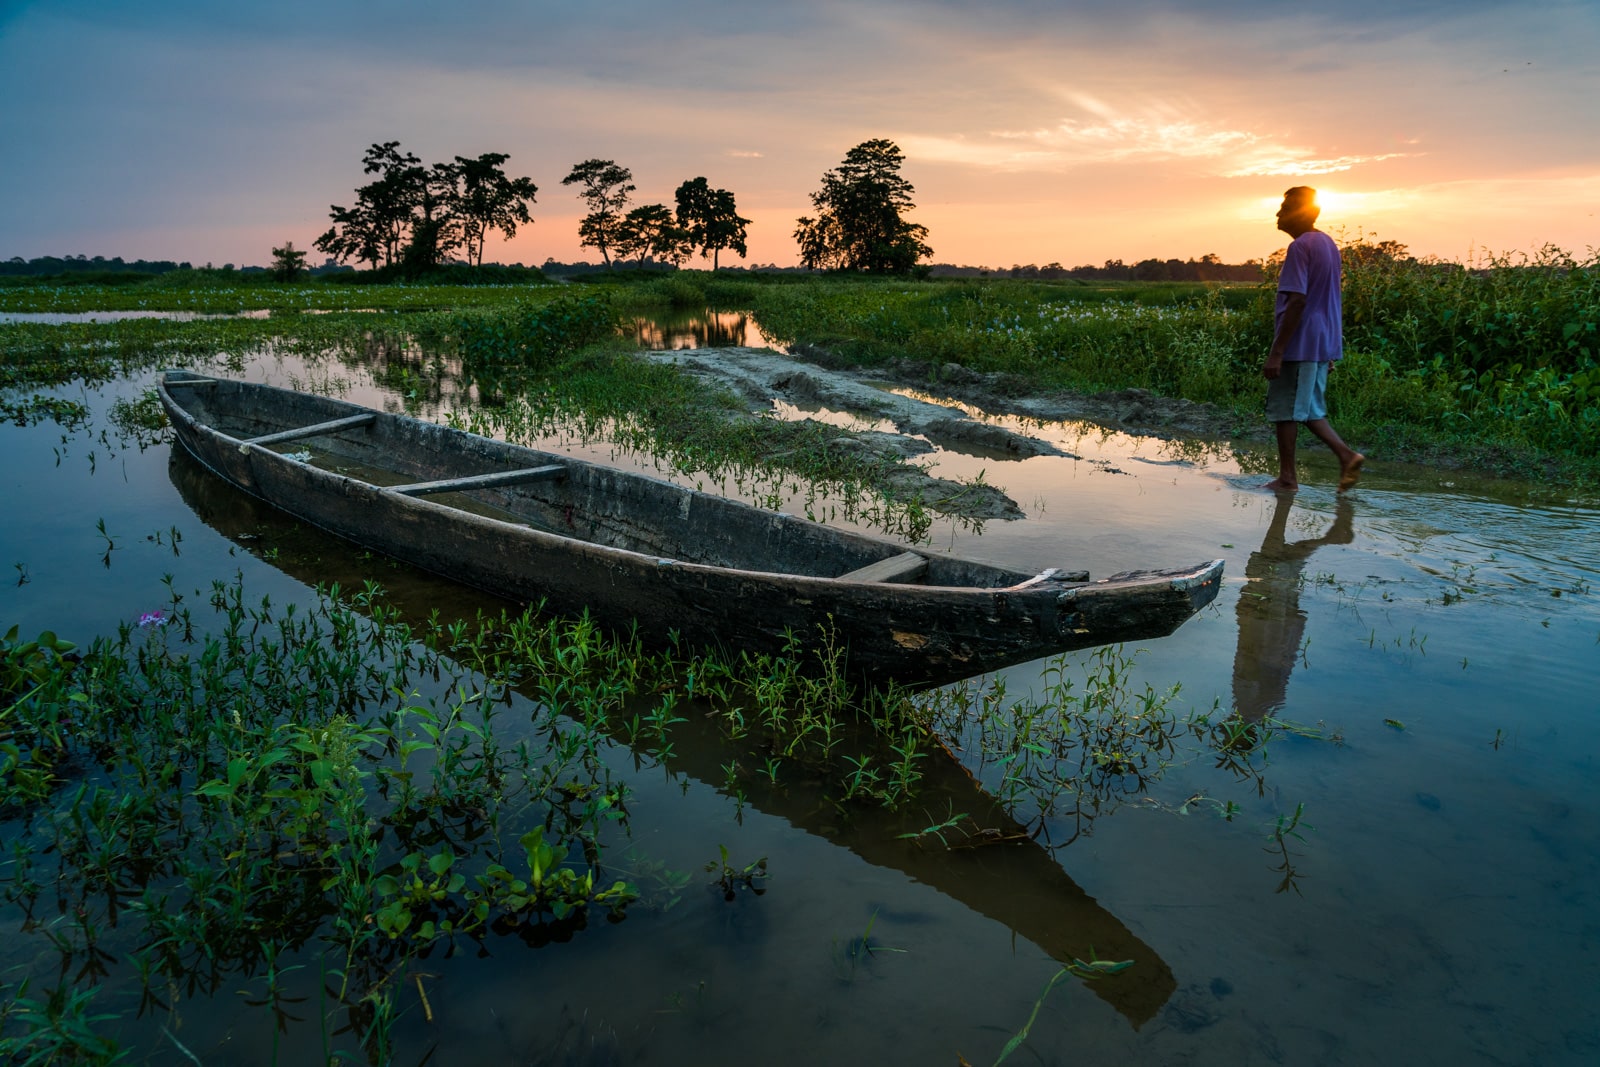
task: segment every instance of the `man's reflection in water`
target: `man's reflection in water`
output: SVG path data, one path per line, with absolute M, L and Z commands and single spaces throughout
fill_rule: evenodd
M 1298 605 L 1304 567 L 1311 554 L 1322 545 L 1351 543 L 1354 537 L 1352 502 L 1342 497 L 1338 498 L 1334 521 L 1322 537 L 1292 542 L 1285 541 L 1285 531 L 1294 500 L 1294 494 L 1285 492 L 1276 495 L 1275 509 L 1261 548 L 1252 554 L 1244 570 L 1247 582 L 1237 602 L 1238 642 L 1233 675 L 1233 702 L 1241 719 L 1252 723 L 1284 707 L 1289 677 L 1302 646 L 1306 617 Z

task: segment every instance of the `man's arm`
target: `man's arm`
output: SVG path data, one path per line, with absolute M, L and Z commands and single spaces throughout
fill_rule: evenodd
M 1289 291 L 1282 294 L 1285 298 L 1284 308 L 1277 327 L 1273 341 L 1263 367 L 1263 376 L 1269 380 L 1277 378 L 1281 372 L 1284 354 L 1290 341 L 1298 330 L 1306 304 L 1306 294 L 1298 292 Z

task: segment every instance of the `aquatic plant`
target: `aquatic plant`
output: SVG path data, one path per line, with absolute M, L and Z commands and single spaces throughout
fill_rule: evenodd
M 1057 984 L 1064 978 L 1069 976 L 1092 980 L 1120 973 L 1132 965 L 1133 960 L 1109 961 L 1092 958 L 1088 961 L 1075 958 L 1051 977 L 1035 1002 L 1027 1020 L 1021 1029 L 1007 1041 L 994 1063 L 998 1067 L 1025 1043 L 1046 999 Z
M 760 884 L 767 876 L 768 861 L 765 856 L 741 866 L 729 862 L 729 852 L 725 845 L 719 845 L 719 858 L 708 862 L 704 869 L 714 876 L 711 884 L 719 890 L 724 900 L 730 902 L 734 900 L 739 889 L 746 889 L 758 896 L 765 892 L 765 887 Z
M 581 926 L 589 909 L 620 914 L 636 895 L 625 880 L 602 878 L 602 832 L 625 817 L 625 790 L 596 758 L 600 742 L 571 720 L 569 706 L 600 689 L 576 674 L 536 731 L 503 729 L 504 683 L 475 678 L 421 642 L 370 587 L 344 603 L 334 591 L 309 610 L 248 603 L 238 582 L 215 584 L 208 599 L 215 618 L 203 621 L 179 598 L 82 651 L 48 633 L 24 642 L 13 628 L 0 643 L 0 808 L 13 822 L 0 899 L 48 932 L 60 963 L 24 980 L 58 976 L 39 1003 L 14 1001 L 0 1031 L 0 1046 L 11 1056 L 42 1055 L 62 1042 L 63 1013 L 86 1005 L 86 985 L 119 977 L 211 996 L 231 981 L 284 975 L 278 956 L 292 945 L 297 967 L 322 959 L 337 991 L 329 1011 L 347 1011 L 368 1052 L 383 1040 L 391 977 L 438 940 L 479 939 L 530 923 Z M 121 1017 L 79 1013 L 102 1047 Z M 137 976 L 116 963 L 121 957 L 137 963 Z M 427 679 L 432 696 L 409 686 Z

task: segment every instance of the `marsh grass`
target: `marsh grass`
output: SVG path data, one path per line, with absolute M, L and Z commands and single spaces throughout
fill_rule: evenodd
M 1170 707 L 1177 693 L 1134 684 L 1130 655 L 1117 648 L 1053 662 L 1040 698 L 1015 702 L 997 682 L 924 692 L 861 690 L 843 673 L 843 650 L 825 631 L 776 656 L 716 655 L 604 632 L 588 619 L 525 613 L 404 623 L 373 584 L 346 595 L 333 589 L 310 608 L 249 601 L 239 581 L 215 584 L 199 608 L 180 595 L 84 650 L 47 633 L 25 641 L 12 629 L 0 643 L 0 807 L 9 843 L 0 874 L 0 900 L 44 950 L 38 969 L 14 976 L 11 998 L 0 1005 L 0 1051 L 21 1059 L 137 1048 L 185 1006 L 241 990 L 277 1026 L 319 1026 L 328 1048 L 389 1063 L 399 1018 L 432 1011 L 418 977 L 429 954 L 483 946 L 502 934 L 568 939 L 598 913 L 621 919 L 632 906 L 672 907 L 688 880 L 648 857 L 605 858 L 627 834 L 628 786 L 611 770 L 625 744 L 635 766 L 677 767 L 683 731 L 720 734 L 731 770 L 757 766 L 770 789 L 821 784 L 824 803 L 843 820 L 881 810 L 948 809 L 905 845 L 957 849 L 991 842 L 927 782 L 956 744 L 989 791 L 1049 846 L 1057 825 L 1076 838 L 1123 802 L 1152 792 L 1169 766 L 1212 754 L 1233 781 L 1260 785 L 1271 723 L 1243 729 Z M 765 863 L 734 863 L 725 854 L 713 871 L 727 892 L 764 885 Z M 141 1023 L 126 1014 L 136 993 Z
M 368 368 L 378 382 L 396 391 L 409 407 L 450 404 L 453 425 L 530 444 L 547 435 L 572 434 L 657 458 L 681 473 L 748 486 L 755 500 L 772 508 L 798 493 L 808 513 L 820 519 L 836 513 L 915 540 L 926 534 L 937 502 L 888 488 L 904 464 L 838 446 L 848 432 L 816 424 L 742 418 L 742 403 L 672 367 L 640 360 L 610 337 L 617 315 L 606 297 L 537 294 L 502 296 L 502 305 L 487 310 L 412 314 L 401 320 L 352 314 L 296 317 L 287 320 L 125 321 L 101 324 L 0 325 L 0 344 L 8 357 L 0 366 L 0 389 L 82 382 L 90 386 L 168 366 L 213 367 L 240 373 L 247 358 L 296 357 L 309 366 Z M 145 442 L 160 436 L 147 398 L 122 403 L 112 415 L 124 434 Z M 11 411 L 14 418 L 70 417 L 69 402 L 41 397 Z M 322 380 L 294 384 L 337 394 L 342 384 L 331 375 Z
M 1493 257 L 1471 266 L 1400 259 L 1359 238 L 1346 246 L 1346 352 L 1332 390 L 1333 415 L 1344 434 L 1396 454 L 1560 477 L 1582 484 L 1600 483 L 1600 265 L 1550 247 L 1528 257 Z M 946 363 L 1014 376 L 1015 389 L 1059 388 L 1091 393 L 1135 387 L 1221 407 L 1257 424 L 1262 393 L 1259 365 L 1271 338 L 1273 294 L 1270 284 L 1175 293 L 1126 289 L 1099 294 L 1074 287 L 1008 282 L 817 283 L 746 288 L 737 293 L 771 336 L 834 360 L 864 366 L 909 360 L 923 365 L 934 383 Z
M 509 301 L 530 299 L 541 293 L 554 297 L 556 286 L 525 282 L 479 285 L 414 283 L 408 284 L 356 285 L 325 282 L 298 284 L 275 283 L 253 275 L 177 271 L 143 280 L 143 284 L 35 284 L 0 286 L 0 312 L 71 313 L 102 311 L 183 311 L 207 314 L 238 314 L 251 311 L 266 311 L 291 316 L 304 311 L 331 312 L 360 308 L 388 311 L 429 311 L 502 306 Z
M 503 685 L 466 674 L 398 621 L 370 588 L 343 604 L 331 596 L 309 610 L 248 603 L 239 584 L 217 584 L 209 597 L 214 620 L 199 620 L 181 599 L 81 651 L 48 634 L 24 642 L 12 631 L 0 644 L 4 740 L 0 745 L 0 809 L 9 830 L 0 899 L 58 958 L 57 966 L 26 976 L 0 1018 L 0 1051 L 17 1058 L 46 1056 L 69 1040 L 88 1050 L 113 1039 L 121 1021 L 86 1008 L 91 987 L 115 980 L 139 982 L 147 1000 L 175 1011 L 174 996 L 205 999 L 265 975 L 273 985 L 283 957 L 296 967 L 331 958 L 327 1011 L 347 1013 L 345 1032 L 370 1055 L 383 1049 L 387 1012 L 407 968 L 438 942 L 472 941 L 532 923 L 580 929 L 589 910 L 619 914 L 636 895 L 626 882 L 601 878 L 602 835 L 626 815 L 625 790 L 600 760 L 606 741 L 573 718 L 569 706 L 605 701 L 605 685 L 571 682 L 531 728 L 507 731 L 499 723 L 508 703 Z M 436 679 L 430 698 L 407 686 Z
M 582 441 L 606 441 L 634 453 L 657 458 L 678 473 L 721 483 L 731 482 L 762 506 L 778 508 L 793 492 L 807 517 L 826 518 L 829 503 L 850 518 L 917 541 L 931 528 L 933 503 L 886 488 L 903 462 L 883 459 L 838 446 L 848 432 L 816 423 L 742 418 L 745 404 L 724 390 L 714 389 L 671 366 L 639 360 L 627 350 L 593 347 L 543 372 L 520 369 L 513 384 L 506 375 L 498 377 L 491 388 L 500 401 L 451 415 L 453 426 L 530 445 L 557 436 L 573 436 Z

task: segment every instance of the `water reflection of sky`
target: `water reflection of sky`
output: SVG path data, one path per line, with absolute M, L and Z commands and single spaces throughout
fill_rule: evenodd
M 1600 967 L 1583 936 L 1600 906 L 1600 821 L 1590 803 L 1600 734 L 1594 687 L 1600 644 L 1600 510 L 1520 504 L 1514 485 L 1496 494 L 1440 486 L 1438 473 L 1377 462 L 1347 502 L 1347 539 L 1330 469 L 1312 455 L 1305 489 L 1289 502 L 1255 489 L 1264 453 L 1132 437 L 1081 423 L 1026 424 L 1013 427 L 1046 438 L 1073 456 L 1002 460 L 939 449 L 921 459 L 946 478 L 982 477 L 1008 491 L 1029 517 L 972 528 L 941 521 L 930 547 L 1026 568 L 1083 566 L 1095 573 L 1225 558 L 1228 583 L 1213 606 L 1135 657 L 1135 684 L 1182 685 L 1179 705 L 1229 715 L 1254 679 L 1271 689 L 1270 714 L 1340 735 L 1343 743 L 1292 737 L 1273 742 L 1264 788 L 1228 777 L 1205 760 L 1177 763 L 1147 800 L 1132 802 L 1057 857 L 1078 887 L 1137 933 L 1174 977 L 1177 990 L 1152 1022 L 1135 1031 L 1096 998 L 1061 989 L 1030 1043 L 1046 1063 L 1090 1050 L 1128 1062 L 1250 1062 L 1267 1039 L 1287 1062 L 1382 1062 L 1422 1034 L 1443 1059 L 1556 1062 L 1597 1040 L 1591 1009 Z M 624 972 L 690 988 L 709 972 L 719 1041 L 752 1041 L 787 1025 L 795 1048 L 811 1047 L 810 1026 L 762 1006 L 796 998 L 879 1019 L 906 998 L 1011 1034 L 1057 965 L 1003 927 L 928 885 L 794 829 L 786 818 L 747 808 L 735 826 L 714 783 L 679 787 L 637 780 L 635 839 L 689 871 L 726 844 L 736 856 L 772 855 L 774 891 L 735 914 L 690 901 L 664 921 L 630 917 L 613 935 L 511 965 L 595 993 Z M 282 600 L 307 595 L 302 585 L 196 520 L 169 482 L 167 447 L 114 449 L 48 425 L 0 428 L 8 463 L 6 496 L 28 520 L 0 526 L 0 565 L 22 564 L 29 580 L 0 588 L 0 621 L 84 639 L 163 603 L 162 573 L 190 589 L 243 568 L 253 588 Z M 434 391 L 394 373 L 403 360 L 316 362 L 269 351 L 245 363 L 247 378 L 338 393 L 362 404 L 442 419 L 459 401 L 453 384 Z M 876 915 L 876 935 L 917 963 L 838 993 L 825 942 L 855 936 Z M 1298 882 L 1283 893 L 1265 848 L 1273 822 L 1304 804 L 1308 827 L 1295 846 Z M 664 475 L 653 462 L 572 432 L 549 442 L 569 454 Z M 112 396 L 138 396 L 147 377 L 94 391 L 54 390 L 90 402 L 99 428 Z M 1260 605 L 1281 612 L 1289 639 L 1253 636 L 1240 617 Z M 1240 805 L 1233 821 L 1175 807 L 1194 794 Z M 1042 663 L 1005 672 L 1013 694 L 1041 687 Z M 1286 567 L 1264 567 L 1288 545 L 1320 540 Z M 784 961 L 780 977 L 751 959 L 751 944 Z M 728 975 L 773 997 L 729 996 Z M 1040 840 L 1065 840 L 1073 829 L 1056 816 Z M 97 520 L 118 540 L 107 565 Z M 688 977 L 678 962 L 688 953 L 705 966 Z
M 635 318 L 623 329 L 643 348 L 668 351 L 712 347 L 759 347 L 783 350 L 782 345 L 767 335 L 752 317 L 742 312 L 698 312 Z
M 22 312 L 0 311 L 0 324 L 12 323 L 23 324 L 56 325 L 80 323 L 110 322 L 133 319 L 162 319 L 174 321 L 192 321 L 210 319 L 232 319 L 236 318 L 263 319 L 270 317 L 271 311 L 261 309 L 230 313 L 208 313 L 189 311 L 132 309 L 73 312 Z

